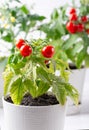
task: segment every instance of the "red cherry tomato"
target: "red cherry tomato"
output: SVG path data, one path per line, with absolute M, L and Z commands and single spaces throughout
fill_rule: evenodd
M 77 31 L 79 32 L 83 32 L 84 30 L 84 25 L 81 23 L 80 22 L 77 26 Z
M 48 58 L 52 58 L 52 57 L 54 54 L 54 47 L 50 45 L 46 46 L 42 49 L 42 51 L 41 52 L 44 57 Z
M 71 8 L 69 13 L 71 14 L 76 13 L 76 9 L 75 8 Z
M 87 16 L 82 16 L 81 19 L 82 22 L 87 22 L 88 20 Z
M 73 22 L 69 21 L 66 25 L 66 29 L 72 34 L 76 33 L 77 31 L 77 27 Z
M 25 46 L 25 40 L 21 39 L 20 38 L 16 44 L 16 46 L 19 50 L 24 44 Z
M 32 54 L 32 50 L 31 46 L 27 45 L 23 45 L 20 49 L 20 52 L 23 57 L 26 57 L 31 55 Z
M 71 14 L 69 19 L 72 21 L 76 21 L 78 18 L 76 14 L 74 13 L 72 14 Z

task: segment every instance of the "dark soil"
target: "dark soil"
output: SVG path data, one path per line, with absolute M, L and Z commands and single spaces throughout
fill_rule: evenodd
M 73 70 L 74 69 L 79 69 L 76 67 L 77 66 L 71 63 L 69 63 L 69 68 Z M 81 66 L 81 68 L 84 68 L 84 66 Z
M 45 94 L 37 98 L 31 98 L 33 97 L 29 94 L 26 94 L 23 98 L 22 103 L 21 101 L 21 105 L 28 106 L 45 106 L 58 104 L 58 102 L 55 96 L 53 95 Z M 5 98 L 6 101 L 12 103 L 13 103 L 10 97 L 11 96 L 9 96 Z

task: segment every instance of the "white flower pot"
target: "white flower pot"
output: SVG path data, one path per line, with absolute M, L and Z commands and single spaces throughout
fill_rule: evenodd
M 80 111 L 80 107 L 82 103 L 83 91 L 84 86 L 85 76 L 86 69 L 84 68 L 80 68 L 82 69 L 78 69 L 72 70 L 72 73 L 70 75 L 69 82 L 78 90 L 79 94 L 79 103 L 81 103 L 77 106 L 74 105 L 72 101 L 69 100 L 68 103 L 69 108 L 68 109 L 67 113 L 68 115 L 73 114 L 75 114 L 79 112 Z
M 58 104 L 59 105 L 43 106 L 26 106 L 16 105 L 9 103 L 3 99 L 4 115 L 5 128 L 2 130 L 63 130 L 64 128 L 64 123 L 66 112 L 66 105 L 62 106 Z
M 5 60 L 1 62 L 0 63 L 0 107 L 2 107 L 2 102 L 3 90 L 3 78 L 2 74 L 4 70 L 6 62 L 6 60 Z

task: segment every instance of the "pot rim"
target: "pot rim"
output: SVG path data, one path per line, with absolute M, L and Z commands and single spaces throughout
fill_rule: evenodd
M 34 108 L 34 109 L 39 108 L 45 108 L 58 107 L 56 106 L 62 107 L 66 106 L 67 102 L 66 100 L 66 103 L 64 105 L 58 104 L 45 106 L 30 106 L 18 105 L 8 102 L 4 99 L 4 95 L 2 98 L 3 103 L 4 101 L 5 103 L 6 104 L 12 106 L 18 107 L 21 108 L 31 108 L 29 109 Z
M 78 69 L 70 69 L 72 73 L 73 72 L 76 71 L 74 72 L 79 71 L 83 71 L 81 70 L 86 71 L 86 68 L 80 68 Z

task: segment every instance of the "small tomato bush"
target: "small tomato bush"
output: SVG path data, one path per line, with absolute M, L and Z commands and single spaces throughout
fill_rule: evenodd
M 78 104 L 78 93 L 76 89 L 70 84 L 68 82 L 68 71 L 66 71 L 66 68 L 68 68 L 68 64 L 60 59 L 55 59 L 54 56 L 55 55 L 54 50 L 56 51 L 54 47 L 45 41 L 44 41 L 40 39 L 38 40 L 34 40 L 30 42 L 28 42 L 24 40 L 24 44 L 19 44 L 21 45 L 20 48 L 19 48 L 16 43 L 15 53 L 14 53 L 9 57 L 7 66 L 3 75 L 4 75 L 4 93 L 5 97 L 8 93 L 11 97 L 12 101 L 16 104 L 20 104 L 22 100 L 24 95 L 28 92 L 32 95 L 33 98 L 38 97 L 48 92 L 49 88 L 52 88 L 52 91 L 53 93 L 56 97 L 60 104 L 64 105 L 68 95 L 72 100 L 73 98 L 74 103 Z M 55 74 L 56 70 L 60 70 L 60 76 L 56 76 Z M 49 63 L 49 67 L 47 67 L 47 63 Z M 43 50 L 45 50 L 45 53 L 43 53 Z M 46 54 L 47 52 L 47 56 Z

